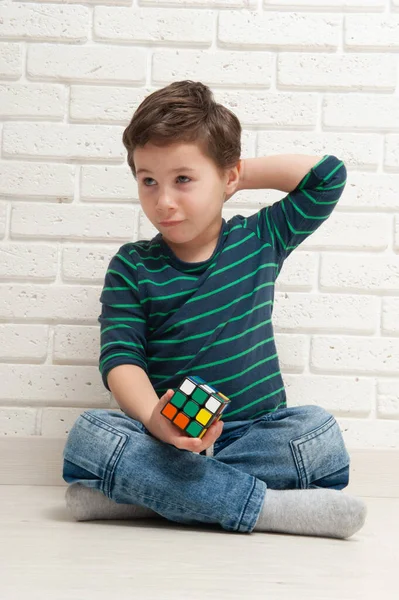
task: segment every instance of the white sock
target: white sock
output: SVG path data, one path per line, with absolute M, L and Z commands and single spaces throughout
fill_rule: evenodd
M 299 490 L 279 490 L 267 489 L 263 506 L 253 531 L 265 531 L 304 535 L 321 536 L 339 538 L 348 538 L 360 529 L 365 521 L 367 509 L 363 501 L 337 490 L 322 488 Z
M 94 488 L 89 488 L 79 483 L 75 483 L 68 486 L 65 494 L 66 504 L 76 521 L 107 519 L 128 519 L 151 518 L 163 518 L 158 514 L 147 507 L 138 505 L 117 503 L 106 496 L 100 491 Z

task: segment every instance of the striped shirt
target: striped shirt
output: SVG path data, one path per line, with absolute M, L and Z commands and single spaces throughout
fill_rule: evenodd
M 346 168 L 342 161 L 332 155 L 326 155 L 306 175 L 294 190 L 279 201 L 248 217 L 236 215 L 227 222 L 223 219 L 218 241 L 212 256 L 201 263 L 189 263 L 178 259 L 159 233 L 151 240 L 124 244 L 110 261 L 100 299 L 102 311 L 98 319 L 101 325 L 101 345 L 99 367 L 105 387 L 109 390 L 107 375 L 112 368 L 122 364 L 138 365 L 145 370 L 158 396 L 162 396 L 168 388 L 176 389 L 186 375 L 197 375 L 229 397 L 231 402 L 223 414 L 223 421 L 253 419 L 286 406 L 286 396 L 276 349 L 272 322 L 275 282 L 285 260 L 296 247 L 319 227 L 330 215 L 343 191 L 346 181 Z

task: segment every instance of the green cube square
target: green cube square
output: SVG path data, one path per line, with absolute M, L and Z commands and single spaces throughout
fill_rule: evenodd
M 198 437 L 199 435 L 202 431 L 204 429 L 199 423 L 192 421 L 187 427 L 185 431 L 194 437 Z
M 203 405 L 210 395 L 199 387 L 197 387 L 194 391 L 192 395 L 192 399 L 199 403 L 197 404 Z
M 184 413 L 191 417 L 195 417 L 195 416 L 199 411 L 200 407 L 194 401 L 193 403 L 190 399 L 186 404 L 183 409 Z
M 173 405 L 179 408 L 180 408 L 184 405 L 187 400 L 187 398 L 182 392 L 178 391 L 176 391 L 170 401 Z

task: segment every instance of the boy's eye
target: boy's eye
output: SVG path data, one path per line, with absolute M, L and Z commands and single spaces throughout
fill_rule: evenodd
M 147 185 L 147 182 L 150 180 L 155 181 L 155 180 L 149 177 L 147 177 L 143 179 L 143 181 L 144 185 L 148 187 L 152 187 L 152 184 Z M 190 180 L 191 179 L 185 176 L 178 176 L 177 179 L 181 179 L 180 178 L 188 180 L 189 181 L 184 181 L 181 183 L 188 183 Z

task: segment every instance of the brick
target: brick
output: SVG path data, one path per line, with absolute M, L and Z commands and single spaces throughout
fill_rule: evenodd
M 278 71 L 277 78 L 280 89 L 298 88 L 302 90 L 311 89 L 315 90 L 322 89 L 360 91 L 371 91 L 376 90 L 395 91 L 397 79 L 397 61 L 395 56 L 387 54 L 368 55 L 364 54 L 331 54 L 281 53 L 278 58 Z
M 129 167 L 125 166 L 121 167 L 83 165 L 81 173 L 81 199 L 110 200 L 138 200 L 138 195 L 137 184 Z
M 120 408 L 117 402 L 112 394 L 111 395 L 110 404 L 111 410 L 120 409 Z
M 385 150 L 384 167 L 392 169 L 399 171 L 399 134 L 393 134 L 391 135 L 386 135 L 385 142 Z
M 70 116 L 72 121 L 78 121 L 83 122 L 94 121 L 100 123 L 117 123 L 127 126 L 133 114 L 146 96 L 153 92 L 157 88 L 142 88 L 138 89 L 130 88 L 97 86 L 93 87 L 87 86 L 71 86 L 70 107 Z
M 372 51 L 377 50 L 382 50 L 393 51 L 399 49 L 399 16 L 391 14 L 382 16 L 370 15 L 366 15 L 346 16 L 344 26 L 345 37 L 344 38 L 344 43 L 349 50 L 368 50 Z
M 9 162 L 4 161 L 0 163 L 0 194 L 4 196 L 19 197 L 27 198 L 34 197 L 40 197 L 41 199 L 52 198 L 63 200 L 73 199 L 74 193 L 74 175 L 75 167 L 63 164 L 51 164 L 27 162 L 19 162 L 15 161 Z
M 241 215 L 245 217 L 247 217 L 253 214 L 255 210 L 251 207 L 241 207 L 239 211 L 235 208 L 231 207 L 226 207 L 226 204 L 223 208 L 222 213 L 222 217 L 227 221 L 232 218 L 239 213 Z
M 7 213 L 7 203 L 5 202 L 0 202 L 0 238 L 3 238 L 5 234 L 6 227 Z
M 51 281 L 55 279 L 57 273 L 58 259 L 58 252 L 57 247 L 44 244 L 21 244 L 5 242 L 0 247 L 0 279 L 17 279 L 22 278 L 30 280 L 34 280 Z
M 73 41 L 78 42 L 87 41 L 90 18 L 90 13 L 87 7 L 79 6 L 43 6 L 31 5 L 24 3 L 14 3 L 0 8 L 0 37 L 24 39 L 31 41 L 39 40 L 60 41 Z
M 315 94 L 307 93 L 302 94 L 290 93 L 257 92 L 235 91 L 219 91 L 214 93 L 216 102 L 221 103 L 237 115 L 243 127 L 256 125 L 269 128 L 290 127 L 298 129 L 314 129 L 317 123 L 318 99 Z
M 5 123 L 3 130 L 3 150 L 5 156 L 28 156 L 48 158 L 65 158 L 70 160 L 89 159 L 105 160 L 119 162 L 123 160 L 125 152 L 122 142 L 123 128 L 115 126 L 97 125 L 79 125 L 22 123 Z
M 194 7 L 209 8 L 217 8 L 221 9 L 232 8 L 256 8 L 258 0 L 140 0 L 140 4 L 146 6 L 159 6 L 182 8 L 196 6 Z
M 274 309 L 274 316 L 275 330 L 293 331 L 297 333 L 307 332 L 334 331 L 341 333 L 349 330 L 363 334 L 370 334 L 376 331 L 377 323 L 376 316 L 378 312 L 379 302 L 378 298 L 371 296 L 359 296 L 347 294 L 314 294 L 291 292 L 277 293 Z
M 10 324 L 0 324 L 0 336 L 1 340 L 0 349 L 0 360 L 4 362 L 11 362 L 24 361 L 34 363 L 40 363 L 44 362 L 47 356 L 47 352 L 49 329 L 48 325 Z
M 399 321 L 398 317 L 399 311 L 399 297 L 387 297 L 382 299 L 382 316 L 381 331 L 383 335 L 399 335 Z
M 395 210 L 399 205 L 399 175 L 393 174 L 381 174 L 358 172 L 351 171 L 348 175 L 348 180 L 343 195 L 340 200 L 340 206 L 365 210 L 375 209 L 376 211 Z
M 242 131 L 241 140 L 241 150 L 242 156 L 256 156 L 256 147 L 257 135 L 258 135 L 257 131 L 246 130 L 245 127 Z
M 85 0 L 85 4 L 91 5 L 92 4 L 103 4 L 122 5 L 126 5 L 131 6 L 133 0 Z M 65 0 L 40 0 L 41 3 L 49 3 L 53 4 L 60 3 L 65 3 Z M 82 0 L 67 0 L 69 4 L 76 4 L 74 3 L 82 4 Z
M 395 380 L 389 381 L 381 380 L 378 385 L 377 400 L 377 415 L 382 418 L 399 419 L 399 380 L 397 377 Z
M 54 345 L 53 349 L 55 362 L 59 363 L 90 364 L 94 365 L 98 363 L 100 344 L 100 330 L 99 326 L 89 326 L 57 325 L 54 329 Z
M 20 284 L 11 284 L 1 283 L 0 288 L 0 320 L 16 319 L 20 320 L 27 319 L 41 323 L 44 321 L 48 322 L 86 324 L 96 324 L 101 308 L 99 300 L 102 288 L 101 286 L 77 285 L 41 285 L 28 283 Z
M 74 46 L 43 44 L 37 44 L 28 47 L 27 68 L 28 76 L 32 79 L 66 81 L 105 82 L 136 84 L 144 84 L 146 79 L 147 51 L 136 47 L 99 45 L 91 46 Z
M 264 8 L 277 8 L 281 10 L 294 10 L 299 9 L 315 11 L 321 10 L 324 11 L 330 11 L 334 10 L 341 11 L 345 10 L 365 12 L 366 11 L 383 11 L 385 8 L 385 0 L 263 0 L 263 4 Z
M 233 208 L 228 207 L 224 206 L 222 212 L 222 217 L 227 221 L 237 214 L 237 211 Z M 240 210 L 240 214 L 245 217 L 246 216 L 250 216 L 254 212 L 252 208 L 243 208 Z
M 47 204 L 41 203 L 40 205 L 28 203 L 21 205 L 14 205 L 11 217 L 11 237 L 16 238 L 54 238 L 58 241 L 69 240 L 129 241 L 132 237 L 136 228 L 135 224 L 137 216 L 138 208 L 127 206 L 101 207 L 94 206 Z
M 246 52 L 225 51 L 219 50 L 215 52 L 188 50 L 156 50 L 153 55 L 153 83 L 166 85 L 174 81 L 185 79 L 199 80 L 208 85 L 214 85 L 220 87 L 246 85 L 258 88 L 270 88 L 273 65 L 272 53 L 252 51 Z
M 345 443 L 349 449 L 361 448 L 366 449 L 376 448 L 377 449 L 386 449 L 393 448 L 397 449 L 397 441 L 399 438 L 399 421 L 377 420 L 373 419 L 367 420 L 343 418 L 338 419 Z
M 139 227 L 138 240 L 151 240 L 154 236 L 158 234 L 158 230 L 154 227 L 150 221 L 146 216 L 142 210 L 140 210 L 139 217 Z
M 279 358 L 280 369 L 286 371 L 293 373 L 301 373 L 305 370 L 308 359 L 308 341 L 305 335 L 286 334 L 280 333 L 275 336 L 276 345 Z
M 310 365 L 313 372 L 362 374 L 371 375 L 388 375 L 397 376 L 399 369 L 399 338 L 382 338 L 374 337 L 341 335 L 336 337 L 322 336 L 314 336 L 312 342 Z M 369 325 L 364 325 L 365 329 L 372 327 L 373 321 L 378 326 L 378 306 L 369 321 Z M 351 328 L 348 324 L 346 330 L 356 331 L 355 322 Z
M 322 255 L 320 282 L 321 287 L 325 290 L 335 291 L 338 290 L 348 290 L 348 292 L 390 293 L 395 292 L 399 293 L 399 256 L 389 255 L 374 256 L 369 254 L 365 255 L 331 254 L 326 254 Z M 387 237 L 389 229 L 387 228 Z
M 158 7 L 140 9 L 134 8 L 96 7 L 94 11 L 94 33 L 97 39 L 101 40 L 139 42 L 162 44 L 188 44 L 204 46 L 212 45 L 215 16 L 211 11 L 200 11 L 190 10 L 178 11 L 164 10 Z
M 106 245 L 96 246 L 91 244 L 78 247 L 72 246 L 63 247 L 62 254 L 62 275 L 63 281 L 70 282 L 76 282 L 80 281 L 98 284 L 102 284 L 110 261 L 120 248 L 121 244 L 113 245 Z
M 273 154 L 285 153 L 330 154 L 338 156 L 345 162 L 346 166 L 353 166 L 359 169 L 377 169 L 380 161 L 382 143 L 380 135 L 376 134 L 342 133 L 333 133 L 269 131 L 265 132 L 259 130 L 257 156 L 268 155 L 272 150 Z
M 359 129 L 365 131 L 381 131 L 385 130 L 389 132 L 399 129 L 399 101 L 397 96 L 390 96 L 359 94 L 342 95 L 340 94 L 326 94 L 323 99 L 323 124 L 324 128 L 329 128 L 354 130 Z
M 104 388 L 98 368 L 94 366 L 62 365 L 0 365 L 0 379 L 2 383 L 0 390 L 0 401 L 12 402 L 21 406 L 66 406 L 105 407 L 109 406 L 109 392 Z
M 37 424 L 38 410 L 31 408 L 16 408 L 0 407 L 0 435 L 7 436 L 29 436 L 37 434 Z
M 62 119 L 65 112 L 65 88 L 61 86 L 42 85 L 30 83 L 29 85 L 15 84 L 4 84 L 0 85 L 0 102 L 3 117 L 35 117 L 33 118 L 44 117 L 47 119 Z
M 22 50 L 20 44 L 14 43 L 4 43 L 0 43 L 0 78 L 15 79 L 19 79 L 22 74 Z
M 326 222 L 303 242 L 299 248 L 302 250 L 307 249 L 328 249 L 353 250 L 357 249 L 360 251 L 370 250 L 379 251 L 384 250 L 388 247 L 392 221 L 389 216 L 381 215 L 365 215 L 342 213 L 335 211 Z
M 78 417 L 86 410 L 91 407 L 83 407 L 76 408 L 68 408 L 58 407 L 54 408 L 48 407 L 42 409 L 42 414 L 40 431 L 40 435 L 55 438 L 66 438 Z
M 367 417 L 374 406 L 375 393 L 374 388 L 374 382 L 370 379 L 355 377 L 343 377 L 302 374 L 298 375 L 285 374 L 283 378 L 286 389 L 289 406 L 298 406 L 313 405 L 322 407 L 336 416 Z
M 263 14 L 238 11 L 221 12 L 219 19 L 218 38 L 223 47 L 255 48 L 294 50 L 336 50 L 340 42 L 341 30 L 341 18 L 335 15 L 325 16 L 295 12 L 291 13 L 269 12 Z
M 246 208 L 253 207 L 253 213 L 255 212 L 264 206 L 279 200 L 284 197 L 284 193 L 278 190 L 264 189 L 247 189 L 245 190 L 240 190 L 228 200 L 228 206 L 232 206 L 236 207 L 236 212 L 238 215 L 242 207 Z M 244 152 L 242 152 L 242 156 L 244 157 Z M 252 151 L 251 155 L 255 155 Z
M 284 262 L 276 283 L 275 289 L 278 291 L 290 290 L 305 291 L 311 291 L 317 274 L 318 262 L 316 254 L 314 253 L 303 252 L 299 253 L 293 252 Z

